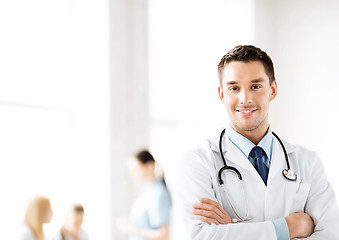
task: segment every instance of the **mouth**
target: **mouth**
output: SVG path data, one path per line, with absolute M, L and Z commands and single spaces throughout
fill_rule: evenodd
M 257 109 L 255 108 L 250 108 L 252 109 L 245 108 L 247 109 L 234 109 L 242 115 L 246 117 L 248 117 L 254 114 L 255 111 L 256 113 Z

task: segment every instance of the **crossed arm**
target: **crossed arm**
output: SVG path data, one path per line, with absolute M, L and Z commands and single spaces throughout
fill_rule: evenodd
M 182 166 L 179 170 L 178 187 L 179 198 L 182 200 L 180 204 L 182 208 L 183 218 L 192 239 L 248 239 L 248 236 L 254 235 L 259 239 L 275 239 L 276 235 L 274 224 L 270 221 L 233 223 L 229 215 L 218 203 L 221 198 L 219 192 L 212 189 L 212 184 L 217 185 L 213 170 L 209 165 L 214 164 L 204 159 L 214 158 L 203 155 L 200 151 L 196 151 L 185 156 Z M 311 186 L 304 209 L 305 212 L 293 213 L 285 217 L 290 236 L 290 238 L 321 239 L 328 240 L 339 239 L 339 212 L 337 207 L 336 200 L 333 190 L 327 180 L 324 169 L 318 156 L 311 153 L 309 157 L 308 171 L 311 177 L 310 182 Z M 199 199 L 202 197 L 206 199 Z
M 193 214 L 199 216 L 199 220 L 200 220 L 209 224 L 217 224 L 215 225 L 224 224 L 228 224 L 232 223 L 232 220 L 228 213 L 223 209 L 219 203 L 210 199 L 206 198 L 201 198 L 199 203 L 193 204 Z M 288 226 L 290 238 L 304 238 L 310 236 L 314 231 L 314 223 L 311 217 L 307 214 L 302 212 L 297 212 L 299 213 L 294 213 L 286 217 L 285 218 Z

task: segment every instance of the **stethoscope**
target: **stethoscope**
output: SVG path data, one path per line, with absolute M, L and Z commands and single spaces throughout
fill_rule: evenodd
M 226 129 L 223 129 L 220 135 L 219 144 L 219 146 L 220 154 L 224 164 L 224 166 L 219 170 L 218 175 L 219 184 L 223 187 L 224 183 L 222 179 L 222 175 L 223 171 L 230 171 L 236 173 L 238 179 L 242 182 L 243 179 L 241 174 L 237 168 L 230 166 L 228 166 L 224 157 L 223 151 L 222 148 L 222 140 Z M 283 143 L 279 137 L 273 132 L 272 133 L 277 139 L 282 147 L 284 153 L 285 159 L 287 165 L 287 169 L 282 170 L 282 174 L 287 180 L 292 181 L 296 181 L 297 177 L 297 175 L 291 170 L 288 157 L 287 152 Z M 233 211 L 236 215 L 241 221 L 248 220 L 248 206 L 247 208 L 246 215 L 245 217 L 241 217 L 233 206 L 233 205 L 228 197 L 228 194 L 226 194 L 228 202 L 229 202 Z M 242 187 L 242 189 L 244 196 L 246 196 L 245 194 L 244 187 Z M 233 223 L 238 221 L 236 219 L 232 219 Z

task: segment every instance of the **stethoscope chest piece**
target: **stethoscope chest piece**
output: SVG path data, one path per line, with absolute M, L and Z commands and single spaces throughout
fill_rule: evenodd
M 287 179 L 291 181 L 296 181 L 297 177 L 297 175 L 290 169 L 284 169 L 282 172 L 283 176 Z

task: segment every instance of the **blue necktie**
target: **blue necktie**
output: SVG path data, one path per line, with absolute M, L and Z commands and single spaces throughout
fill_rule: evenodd
M 255 162 L 254 166 L 257 171 L 266 185 L 267 185 L 268 167 L 264 164 L 265 154 L 264 150 L 260 147 L 256 146 L 251 150 L 250 154 L 253 158 L 255 161 Z

